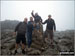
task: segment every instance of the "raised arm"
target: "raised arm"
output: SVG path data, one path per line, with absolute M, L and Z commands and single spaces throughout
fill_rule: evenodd
M 32 11 L 31 14 L 34 18 L 36 16 L 32 13 L 35 11 Z

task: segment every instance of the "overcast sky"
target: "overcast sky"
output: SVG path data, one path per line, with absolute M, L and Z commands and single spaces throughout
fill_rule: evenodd
M 38 13 L 42 18 L 44 22 L 48 17 L 49 14 L 51 14 L 53 19 L 55 20 L 57 30 L 63 30 L 74 29 L 74 1 L 1 1 L 1 18 L 2 22 L 4 20 L 16 20 L 23 21 L 25 17 L 27 17 L 29 21 L 29 17 L 31 16 L 31 11 L 34 10 L 34 14 L 36 12 L 38 12 Z M 44 27 L 44 31 L 46 26 L 46 25 L 42 26 Z

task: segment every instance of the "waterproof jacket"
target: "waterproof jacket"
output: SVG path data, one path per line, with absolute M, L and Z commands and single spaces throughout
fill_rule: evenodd
M 23 22 L 21 22 L 16 26 L 15 31 L 16 32 L 19 34 L 25 34 L 27 29 L 27 23 Z
M 27 25 L 27 32 L 32 32 L 33 28 L 33 24 L 34 22 L 33 21 L 29 21 Z
M 50 30 L 54 30 L 52 29 L 56 30 L 56 28 L 55 21 L 52 19 L 49 19 L 45 20 L 46 21 L 42 24 L 46 24 L 47 22 L 47 27 L 46 28 Z

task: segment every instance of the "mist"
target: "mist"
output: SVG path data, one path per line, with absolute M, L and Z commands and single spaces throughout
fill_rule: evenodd
M 28 18 L 28 22 L 30 17 L 31 17 L 31 13 L 33 9 L 35 14 L 37 11 L 38 13 L 41 17 L 43 19 L 43 23 L 47 18 L 48 20 L 48 15 L 51 14 L 53 19 L 55 20 L 56 26 L 56 30 L 62 31 L 65 30 L 74 30 L 74 1 L 1 1 L 1 21 L 8 20 L 14 20 L 23 21 L 26 16 Z M 43 25 L 44 31 L 46 29 L 46 25 L 47 24 Z

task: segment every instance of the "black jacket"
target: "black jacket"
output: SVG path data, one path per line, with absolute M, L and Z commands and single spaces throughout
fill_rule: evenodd
M 27 23 L 23 22 L 21 22 L 16 26 L 15 31 L 16 32 L 19 34 L 25 34 L 27 29 Z
M 56 29 L 55 21 L 52 19 L 48 19 L 46 20 L 45 21 L 43 24 L 47 23 L 47 29 L 52 30 L 53 30 L 53 27 L 55 31 Z

